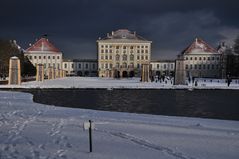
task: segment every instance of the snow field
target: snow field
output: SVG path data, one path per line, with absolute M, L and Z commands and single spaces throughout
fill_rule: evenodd
M 161 116 L 151 115 L 109 112 L 81 109 L 63 108 L 33 103 L 31 94 L 12 92 L 6 92 L 0 91 L 0 158 L 6 159 L 10 158 L 25 159 L 31 158 L 38 159 L 76 159 L 80 158 L 99 159 L 122 159 L 139 158 L 182 159 L 198 159 L 202 158 L 219 159 L 238 159 L 239 153 L 239 121 L 235 121 L 217 120 L 194 118 Z M 90 119 L 95 122 L 96 128 L 93 132 L 93 153 L 88 153 L 88 131 L 83 131 L 83 122 L 87 121 Z

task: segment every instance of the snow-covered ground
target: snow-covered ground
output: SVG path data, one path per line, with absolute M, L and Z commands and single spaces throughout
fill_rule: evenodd
M 193 88 L 202 89 L 239 89 L 239 83 L 235 80 L 233 80 L 229 88 L 224 80 L 218 79 L 197 79 L 198 83 L 198 86 L 192 86 L 192 84 L 186 85 L 174 85 L 172 84 L 173 80 L 166 79 L 166 82 L 147 82 L 140 82 L 140 78 L 124 79 L 116 79 L 92 77 L 66 77 L 66 78 L 51 80 L 46 80 L 43 82 L 35 82 L 37 81 L 30 82 L 26 82 L 19 86 L 11 85 L 0 85 L 0 88 L 105 88 L 109 89 L 116 88 L 120 88 L 141 89 L 189 89 Z
M 21 159 L 83 159 L 87 158 L 92 159 L 147 159 L 154 159 L 158 158 L 163 159 L 239 159 L 239 121 L 233 121 L 217 120 L 194 118 L 161 116 L 124 113 L 108 112 L 81 109 L 63 108 L 33 103 L 31 94 L 0 91 L 0 159 L 10 159 L 14 158 Z M 88 121 L 89 119 L 93 120 L 97 128 L 93 132 L 93 153 L 89 153 L 88 146 L 88 132 L 83 130 L 83 122 Z

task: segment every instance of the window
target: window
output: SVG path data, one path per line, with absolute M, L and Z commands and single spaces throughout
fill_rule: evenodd
M 67 64 L 65 63 L 64 67 L 67 68 Z
M 109 59 L 112 59 L 112 56 L 110 56 Z
M 104 53 L 104 50 L 102 48 L 101 53 Z
M 85 64 L 85 68 L 88 69 L 89 65 L 87 64 Z
M 127 68 L 127 63 L 123 63 L 123 68 Z
M 108 60 L 108 56 L 106 54 L 105 59 Z
M 194 58 L 190 57 L 190 61 L 191 60 Z
M 145 56 L 145 59 L 148 60 L 148 56 Z
M 101 45 L 101 48 L 104 48 L 104 45 Z
M 137 50 L 137 53 L 140 53 L 140 50 Z
M 159 64 L 157 64 L 157 69 L 159 69 Z
M 80 70 L 81 68 L 81 64 L 79 62 L 78 67 Z
M 214 60 L 214 57 L 212 57 L 212 60 Z
M 193 69 L 193 67 L 191 63 L 190 65 L 190 69 Z
M 57 59 L 60 59 L 59 55 L 58 57 L 57 55 Z
M 145 46 L 145 48 L 148 48 L 148 46 Z
M 130 56 L 130 60 L 133 61 L 134 59 L 134 55 L 132 53 Z
M 120 59 L 120 55 L 117 54 L 116 57 L 116 61 L 119 61 Z
M 214 65 L 212 63 L 211 69 L 214 69 Z
M 105 45 L 105 48 L 108 48 L 108 45 Z
M 141 47 L 142 48 L 144 48 L 143 44 Z
M 165 65 L 164 63 L 163 68 L 166 69 L 166 64 Z
M 104 59 L 104 56 L 101 56 L 101 59 Z
M 186 57 L 186 60 L 188 60 L 188 57 Z
M 173 63 L 172 65 L 171 63 L 171 69 L 175 68 L 174 67 Z
M 129 67 L 131 68 L 134 68 L 134 64 L 132 63 L 131 62 Z
M 114 65 L 110 64 L 110 68 L 114 67 L 112 66 Z
M 109 48 L 112 48 L 112 45 L 110 45 Z
M 142 54 L 141 59 L 142 60 L 144 60 L 144 56 Z
M 199 60 L 202 60 L 201 56 L 200 58 L 199 56 Z
M 206 69 L 206 65 L 203 65 L 203 69 Z
M 140 48 L 140 46 L 137 46 L 137 48 Z
M 44 68 L 46 68 L 46 64 L 44 64 Z
M 126 46 L 123 46 L 123 49 L 126 49 Z
M 119 46 L 116 46 L 116 49 L 119 49 Z
M 108 53 L 108 50 L 106 48 L 105 53 Z
M 137 56 L 137 60 L 140 60 L 140 56 Z
M 137 68 L 139 69 L 140 68 L 140 64 L 137 64 Z
M 197 69 L 197 65 L 195 63 L 194 68 L 195 69 Z
M 133 49 L 133 46 L 131 46 L 130 49 Z
M 112 53 L 112 49 L 110 49 L 109 52 Z
M 37 56 L 34 56 L 34 59 L 37 59 Z
M 32 56 L 29 56 L 30 61 L 32 58 Z
M 104 68 L 104 64 L 101 64 L 101 68 L 103 69 Z
M 210 57 L 208 57 L 208 60 L 210 60 Z
M 127 61 L 127 55 L 123 55 L 123 61 Z
M 195 60 L 197 60 L 197 57 L 195 57 Z
M 210 69 L 210 65 L 207 65 L 207 69 Z
M 39 56 L 39 59 L 41 59 L 41 56 Z
M 95 64 L 92 65 L 93 69 L 95 69 Z
M 199 69 L 201 69 L 201 65 L 199 65 Z
M 73 67 L 71 68 L 74 68 L 74 64 L 70 65 Z
M 53 59 L 55 59 L 55 56 L 53 56 Z
M 118 63 L 116 63 L 116 68 L 119 68 L 120 64 Z
M 141 50 L 141 53 L 144 53 L 144 50 Z
M 203 60 L 206 60 L 206 57 L 203 57 Z
M 148 50 L 145 50 L 145 53 L 148 53 Z
M 50 59 L 50 56 L 48 56 L 48 59 Z
M 188 64 L 186 64 L 185 67 L 185 69 L 188 69 Z
M 220 59 L 218 56 L 217 58 L 218 62 Z
M 46 59 L 46 56 L 43 56 L 43 59 Z

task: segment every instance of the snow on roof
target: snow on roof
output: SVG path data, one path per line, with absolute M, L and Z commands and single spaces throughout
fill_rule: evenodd
M 217 53 L 217 50 L 216 49 L 212 47 L 207 43 L 201 39 L 200 38 L 196 38 L 195 41 L 184 50 L 183 50 L 181 54 L 189 54 L 195 52 L 202 52 L 213 53 Z
M 53 44 L 48 41 L 48 39 L 44 38 L 42 38 L 39 40 L 25 51 L 28 52 L 36 51 L 45 52 L 53 52 L 58 53 L 61 51 L 53 45 Z
M 146 39 L 136 34 L 136 32 L 132 32 L 126 29 L 120 29 L 116 31 L 112 31 L 112 33 L 110 34 L 108 33 L 106 37 L 99 40 L 132 40 L 143 41 L 147 41 Z

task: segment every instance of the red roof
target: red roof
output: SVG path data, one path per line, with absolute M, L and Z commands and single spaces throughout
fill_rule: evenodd
M 43 51 L 58 52 L 56 53 L 60 52 L 60 50 L 56 48 L 53 44 L 48 41 L 48 39 L 44 38 L 42 38 L 39 40 L 34 44 L 26 50 L 27 52 L 34 51 L 38 51 L 45 52 Z
M 183 54 L 187 54 L 192 52 L 196 50 L 199 50 L 205 52 L 213 53 L 217 53 L 216 49 L 212 47 L 204 41 L 202 39 L 196 38 L 194 42 L 185 49 L 182 53 Z

